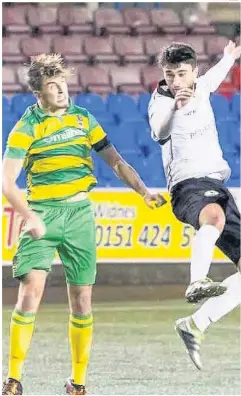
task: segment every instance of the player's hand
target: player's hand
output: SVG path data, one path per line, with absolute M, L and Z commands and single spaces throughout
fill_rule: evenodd
M 161 195 L 159 194 L 152 194 L 148 192 L 147 192 L 144 197 L 143 197 L 146 204 L 149 208 L 153 209 L 158 208 L 166 204 L 167 202 L 165 198 Z
M 44 236 L 46 232 L 46 230 L 45 225 L 41 219 L 35 212 L 31 211 L 30 212 L 28 217 L 26 220 L 26 231 L 30 233 L 34 239 L 38 239 Z
M 175 105 L 177 109 L 179 109 L 186 105 L 190 99 L 193 95 L 193 89 L 187 88 L 183 88 L 179 90 L 178 91 L 175 96 Z
M 230 40 L 226 47 L 224 49 L 224 55 L 229 54 L 227 55 L 231 55 L 234 59 L 235 60 L 239 59 L 241 55 L 241 46 L 236 46 L 235 42 L 234 42 Z

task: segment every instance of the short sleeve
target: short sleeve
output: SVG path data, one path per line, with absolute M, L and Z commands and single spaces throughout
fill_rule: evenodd
M 4 156 L 5 157 L 17 159 L 24 159 L 34 139 L 34 135 L 33 126 L 28 120 L 21 119 L 15 126 L 10 133 L 8 138 L 6 150 Z
M 95 118 L 92 114 L 88 113 L 89 125 L 89 134 L 88 134 L 90 142 L 92 146 L 104 139 L 107 135 L 103 129 Z

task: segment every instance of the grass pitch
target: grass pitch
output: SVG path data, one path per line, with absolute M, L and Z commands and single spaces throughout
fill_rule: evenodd
M 88 390 L 89 395 L 230 395 L 240 395 L 241 384 L 240 373 L 240 310 L 236 309 L 221 321 L 210 328 L 203 343 L 202 352 L 204 367 L 202 372 L 197 371 L 187 356 L 183 345 L 173 329 L 174 320 L 191 313 L 195 308 L 180 300 L 171 300 L 159 302 L 141 302 L 98 304 L 94 305 L 95 326 L 94 331 L 94 346 L 89 367 Z M 24 394 L 29 395 L 64 395 L 63 385 L 65 378 L 70 375 L 70 359 L 68 341 L 68 309 L 66 305 L 43 305 L 37 317 L 36 329 L 31 348 L 28 354 L 23 380 Z M 12 307 L 3 307 L 3 377 L 7 371 L 9 323 Z

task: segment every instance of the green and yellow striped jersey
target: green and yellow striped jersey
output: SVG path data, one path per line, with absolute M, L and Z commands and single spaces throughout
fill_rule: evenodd
M 82 191 L 86 192 L 92 189 L 98 183 L 93 174 L 93 165 L 90 153 L 93 145 L 99 142 L 106 137 L 106 134 L 93 116 L 86 109 L 73 105 L 71 101 L 69 106 L 65 113 L 60 117 L 47 115 L 37 104 L 29 107 L 9 135 L 5 157 L 19 159 L 24 159 L 24 166 L 27 177 L 27 198 L 29 202 L 37 202 L 49 200 L 62 200 L 72 196 Z

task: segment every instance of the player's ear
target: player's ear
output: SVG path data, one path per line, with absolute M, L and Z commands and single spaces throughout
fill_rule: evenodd
M 33 94 L 38 98 L 36 99 L 41 99 L 41 92 L 39 91 L 33 91 Z

